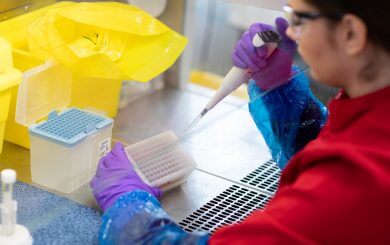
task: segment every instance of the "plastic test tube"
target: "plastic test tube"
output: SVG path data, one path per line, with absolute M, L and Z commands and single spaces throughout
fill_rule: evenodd
M 1 235 L 5 236 L 9 236 L 13 234 L 15 230 L 16 220 L 16 203 L 12 200 L 13 192 L 13 185 L 16 180 L 16 172 L 10 169 L 6 169 L 1 172 L 2 189 L 2 193 L 1 216 Z

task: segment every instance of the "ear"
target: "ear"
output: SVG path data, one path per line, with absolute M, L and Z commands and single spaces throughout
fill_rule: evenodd
M 342 20 L 343 38 L 345 46 L 345 52 L 349 55 L 355 55 L 363 51 L 367 44 L 367 27 L 365 23 L 361 19 L 355 15 L 351 14 L 346 14 Z

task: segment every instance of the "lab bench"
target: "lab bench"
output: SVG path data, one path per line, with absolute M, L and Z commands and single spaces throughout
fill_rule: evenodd
M 172 217 L 189 231 L 197 229 L 205 229 L 211 231 L 222 224 L 215 224 L 203 226 L 197 221 L 198 226 L 190 224 L 196 217 L 205 213 L 224 198 L 240 199 L 240 195 L 246 193 L 263 204 L 247 206 L 246 211 L 240 211 L 240 220 L 256 208 L 261 208 L 272 196 L 278 183 L 279 171 L 272 162 L 269 162 L 270 156 L 265 143 L 252 120 L 248 111 L 246 100 L 229 97 L 218 105 L 203 118 L 180 142 L 185 150 L 191 155 L 197 164 L 196 168 L 184 184 L 165 193 L 161 200 L 162 205 Z M 126 144 L 131 144 L 150 137 L 167 130 L 173 130 L 179 137 L 184 130 L 200 112 L 212 94 L 209 90 L 195 86 L 189 86 L 183 90 L 166 88 L 152 93 L 130 103 L 127 107 L 120 109 L 114 123 L 113 136 L 113 142 L 120 141 Z M 17 171 L 19 181 L 38 186 L 31 181 L 29 151 L 5 141 L 3 152 L 0 157 L 0 169 L 12 168 Z M 93 209 L 98 209 L 88 184 L 69 194 L 64 194 L 49 190 L 51 192 L 70 199 Z M 225 224 L 233 219 L 227 218 Z M 240 201 L 229 199 L 229 202 Z

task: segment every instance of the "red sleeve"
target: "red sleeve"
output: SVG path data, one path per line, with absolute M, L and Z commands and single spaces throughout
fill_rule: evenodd
M 373 191 L 375 187 L 375 178 L 351 164 L 336 159 L 316 164 L 311 168 L 301 172 L 295 181 L 281 186 L 273 199 L 263 211 L 257 211 L 253 213 L 242 223 L 221 228 L 210 238 L 210 244 L 246 244 L 251 243 L 262 244 L 290 244 L 337 243 L 356 244 L 375 242 L 383 243 L 388 231 L 384 219 L 383 212 L 388 213 L 384 205 L 386 201 L 381 193 Z M 372 224 L 368 228 L 366 224 Z

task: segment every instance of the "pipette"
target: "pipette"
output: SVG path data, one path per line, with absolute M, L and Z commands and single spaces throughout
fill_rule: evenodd
M 220 87 L 214 95 L 209 101 L 199 115 L 191 123 L 184 131 L 181 137 L 184 137 L 200 120 L 204 115 L 218 104 L 222 100 L 228 95 L 238 88 L 241 85 L 249 80 L 250 74 L 246 70 L 233 66 L 227 74 L 223 80 Z M 266 46 L 268 51 L 266 58 L 269 57 L 278 46 L 281 40 L 279 34 L 271 30 L 257 33 L 252 39 L 252 43 L 254 47 L 258 48 Z

